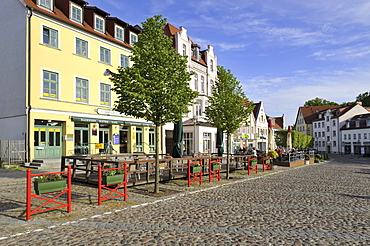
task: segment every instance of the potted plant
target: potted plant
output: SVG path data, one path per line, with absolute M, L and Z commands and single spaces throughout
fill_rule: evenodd
M 317 163 L 321 162 L 322 158 L 323 157 L 319 154 L 315 154 L 315 158 L 314 162 Z
M 309 158 L 310 160 L 309 154 L 305 153 L 307 154 L 304 154 L 304 164 L 309 164 Z
M 279 156 L 277 152 L 278 151 L 272 150 L 268 151 L 268 154 L 267 155 L 273 159 L 275 159 Z
M 250 162 L 251 167 L 252 166 L 256 166 L 257 164 L 257 159 L 252 159 Z
M 110 185 L 120 183 L 122 183 L 124 179 L 124 174 L 123 176 L 124 171 L 121 169 L 118 169 L 114 170 L 108 170 L 103 172 L 103 177 L 102 175 L 103 180 L 102 181 L 103 185 Z
M 219 170 L 220 166 L 220 163 L 218 162 L 212 162 L 212 171 L 214 171 Z
M 53 175 L 44 175 L 38 176 L 33 179 L 34 187 L 36 194 L 41 194 L 55 192 L 64 190 L 66 187 L 66 182 L 67 180 L 63 178 L 63 176 L 59 174 L 55 174 Z
M 197 173 L 201 171 L 201 167 L 199 163 L 195 163 L 197 164 L 191 164 L 190 167 L 190 172 L 193 173 Z

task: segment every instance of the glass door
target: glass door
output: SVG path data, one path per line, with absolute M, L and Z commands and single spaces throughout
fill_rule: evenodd
M 74 154 L 77 155 L 83 155 L 90 154 L 89 137 L 89 125 L 85 123 L 75 123 L 74 136 Z

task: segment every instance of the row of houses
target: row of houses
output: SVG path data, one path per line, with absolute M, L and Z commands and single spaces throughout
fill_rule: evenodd
M 297 114 L 295 125 L 297 131 L 313 137 L 314 141 L 314 148 L 322 152 L 347 154 L 366 155 L 370 155 L 370 108 L 363 107 L 360 102 L 352 105 L 342 106 L 308 106 L 300 107 Z
M 0 32 L 4 34 L 1 39 L 0 48 L 2 58 L 0 62 L 0 100 L 2 104 L 0 111 L 0 140 L 24 140 L 26 146 L 27 160 L 53 158 L 58 158 L 63 155 L 98 154 L 104 152 L 124 153 L 141 152 L 152 153 L 155 149 L 155 126 L 150 122 L 121 114 L 113 110 L 113 104 L 117 97 L 111 90 L 113 85 L 105 72 L 108 69 L 115 72 L 118 67 L 129 67 L 133 46 L 142 31 L 140 26 L 130 24 L 116 17 L 111 17 L 109 13 L 82 0 L 60 0 L 56 1 L 34 0 L 4 0 L 0 12 Z M 174 48 L 188 59 L 188 71 L 195 72 L 189 84 L 192 89 L 200 93 L 189 113 L 183 117 L 184 133 L 183 143 L 184 155 L 189 155 L 200 152 L 205 153 L 216 152 L 216 129 L 205 120 L 204 111 L 208 104 L 208 97 L 212 95 L 212 88 L 217 78 L 217 57 L 211 44 L 204 50 L 192 41 L 185 27 L 176 28 L 169 23 L 165 28 L 165 34 L 172 37 Z M 233 137 L 233 150 L 256 148 L 265 151 L 273 146 L 268 146 L 268 121 L 270 120 L 274 129 L 285 129 L 285 116 L 274 118 L 267 116 L 264 109 L 263 102 L 259 102 L 250 116 L 249 124 L 243 124 L 239 130 Z M 160 145 L 163 153 L 171 153 L 173 144 L 172 138 L 173 124 L 167 124 L 162 128 Z

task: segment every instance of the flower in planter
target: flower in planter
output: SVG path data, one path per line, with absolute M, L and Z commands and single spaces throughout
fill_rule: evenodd
M 60 174 L 55 174 L 51 175 L 43 175 L 35 177 L 34 177 L 33 181 L 36 182 L 42 182 L 51 181 L 62 180 L 63 178 L 64 177 Z
M 117 170 L 108 170 L 103 172 L 103 176 L 112 176 L 116 174 L 117 172 Z

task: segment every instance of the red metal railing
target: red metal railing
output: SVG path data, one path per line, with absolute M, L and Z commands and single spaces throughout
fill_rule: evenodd
M 269 157 L 262 157 L 262 163 L 263 171 L 267 170 L 271 170 L 271 163 L 272 165 L 271 161 L 271 158 Z
M 255 172 L 258 173 L 258 163 L 257 158 L 249 158 L 248 161 L 248 174 L 249 176 L 251 172 Z
M 190 160 L 188 160 L 188 176 L 187 174 L 188 180 L 188 186 L 189 188 L 192 183 L 196 183 L 199 182 L 201 186 L 202 182 L 202 160 L 201 160 L 194 162 L 190 162 Z M 200 171 L 198 172 L 191 172 L 191 165 L 198 165 L 200 167 Z
M 30 220 L 32 214 L 44 212 L 61 208 L 67 207 L 67 212 L 71 214 L 72 208 L 72 196 L 71 173 L 71 168 L 69 165 L 67 171 L 57 172 L 51 173 L 35 174 L 31 174 L 31 169 L 27 169 L 26 176 L 26 220 Z M 45 197 L 42 197 L 37 194 L 32 194 L 31 189 L 32 183 L 32 177 L 50 175 L 61 175 L 63 174 L 67 174 L 67 188 L 60 191 L 49 192 L 40 194 L 41 195 L 55 193 L 60 192 L 52 198 L 49 199 Z M 46 201 L 46 202 L 35 209 L 31 211 L 31 204 L 32 198 L 34 198 Z M 67 192 L 67 203 L 63 203 L 55 200 L 56 199 Z M 50 203 L 54 203 L 60 205 L 55 207 L 47 208 L 43 208 Z M 51 182 L 53 181 L 48 181 Z
M 122 197 L 124 198 L 124 201 L 127 201 L 127 163 L 123 163 L 123 167 L 113 168 L 102 169 L 102 165 L 98 165 L 98 205 L 102 205 L 102 201 L 103 201 L 115 198 Z M 110 170 L 124 170 L 124 174 L 116 174 L 119 175 L 123 175 L 123 180 L 124 181 L 115 183 L 107 184 L 103 184 L 103 173 L 104 171 L 108 171 Z M 103 189 L 110 191 L 105 195 L 103 197 L 102 193 Z M 118 190 L 120 188 L 123 187 L 123 193 Z M 108 186 L 114 186 L 115 184 L 115 188 L 111 188 Z
M 221 162 L 219 157 L 217 160 L 213 160 L 209 159 L 209 181 L 210 183 L 213 179 L 217 179 L 219 182 L 221 178 L 220 172 L 221 170 Z M 213 170 L 213 165 L 217 164 L 216 165 L 218 164 L 218 168 L 215 170 Z

